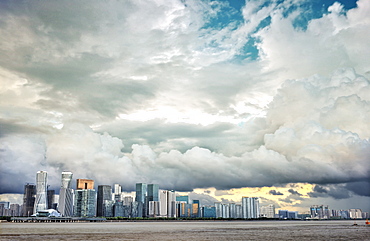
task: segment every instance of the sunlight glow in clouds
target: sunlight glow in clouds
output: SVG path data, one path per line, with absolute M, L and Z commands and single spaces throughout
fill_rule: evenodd
M 264 202 L 298 209 L 321 200 L 333 205 L 354 202 L 364 209 L 369 209 L 369 191 L 370 121 L 370 34 L 370 2 L 366 0 L 330 2 L 248 0 L 239 6 L 230 1 L 159 1 L 101 1 L 65 3 L 58 1 L 39 2 L 5 1 L 0 2 L 0 123 L 1 193 L 22 192 L 24 183 L 34 181 L 37 170 L 48 170 L 52 188 L 58 188 L 60 173 L 65 170 L 73 171 L 75 178 L 92 178 L 99 184 L 119 183 L 128 191 L 132 191 L 136 182 L 158 183 L 160 187 L 182 191 L 192 191 L 206 200 L 237 200 L 244 195 L 260 195 Z

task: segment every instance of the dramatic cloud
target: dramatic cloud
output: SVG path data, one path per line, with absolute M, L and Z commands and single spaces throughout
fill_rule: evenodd
M 274 195 L 284 195 L 284 194 L 275 190 L 271 190 L 270 192 L 269 190 L 269 194 Z
M 298 192 L 292 189 L 289 189 L 288 192 L 294 195 L 302 196 L 303 195 Z
M 332 186 L 334 185 L 328 185 L 325 187 L 318 185 L 316 185 L 313 190 L 314 191 L 307 194 L 312 198 L 325 197 L 329 196 L 335 199 L 343 199 L 348 198 L 352 195 L 351 194 L 344 186 L 345 185 Z
M 247 187 L 275 187 L 268 192 L 270 196 L 287 194 L 285 203 L 309 197 L 343 199 L 369 196 L 370 157 L 370 69 L 369 50 L 370 6 L 368 0 L 359 0 L 349 8 L 339 3 L 321 4 L 318 9 L 309 9 L 310 1 L 267 1 L 249 0 L 240 5 L 226 1 L 100 1 L 67 3 L 58 1 L 1 1 L 0 6 L 0 156 L 1 161 L 0 192 L 23 193 L 23 184 L 34 181 L 37 170 L 48 170 L 50 187 L 58 189 L 61 171 L 72 171 L 75 178 L 93 178 L 97 185 L 120 183 L 126 191 L 132 191 L 136 182 L 158 183 L 161 188 L 182 191 L 191 191 L 197 188 L 217 188 L 212 194 L 197 197 L 212 202 L 214 196 L 234 201 L 231 189 Z M 294 187 L 283 191 L 278 188 L 295 183 L 309 183 L 316 187 L 307 195 Z

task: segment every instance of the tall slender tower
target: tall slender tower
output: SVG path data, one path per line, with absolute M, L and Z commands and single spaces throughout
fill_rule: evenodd
M 138 217 L 146 217 L 147 215 L 147 202 L 148 204 L 147 197 L 147 184 L 145 183 L 136 183 L 136 194 L 135 201 L 137 202 L 138 206 L 138 211 L 137 209 Z
M 104 217 L 111 216 L 110 213 L 112 212 L 106 212 L 110 205 L 110 201 L 112 201 L 112 187 L 109 185 L 100 185 L 98 186 L 97 201 L 97 211 L 96 213 L 98 217 Z
M 63 216 L 72 216 L 73 214 L 73 190 L 71 187 L 72 176 L 73 176 L 72 172 L 62 172 L 61 186 L 59 196 L 59 205 L 58 210 L 61 214 Z
M 34 213 L 37 213 L 38 211 L 47 209 L 47 172 L 45 171 L 38 171 L 36 177 L 36 197 L 34 209 Z
M 27 183 L 24 188 L 23 208 L 22 213 L 23 216 L 29 216 L 33 214 L 34 207 L 35 203 L 36 191 L 36 185 L 30 184 Z

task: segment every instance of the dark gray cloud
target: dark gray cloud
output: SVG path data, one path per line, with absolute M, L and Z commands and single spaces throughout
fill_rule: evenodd
M 313 188 L 313 192 L 310 192 L 308 193 L 309 197 L 313 198 L 326 197 L 331 197 L 335 199 L 345 199 L 351 197 L 351 194 L 347 188 L 342 184 L 340 185 L 328 185 L 324 187 L 324 186 L 317 185 Z
M 269 194 L 274 195 L 284 195 L 284 194 L 275 190 L 271 190 L 270 189 Z
M 302 196 L 303 195 L 293 189 L 289 189 L 288 192 L 294 195 Z M 315 185 L 315 187 L 316 187 L 316 186 Z
M 370 196 L 370 181 L 362 181 L 360 182 L 355 182 L 347 183 L 345 184 L 345 188 L 354 193 L 361 196 Z

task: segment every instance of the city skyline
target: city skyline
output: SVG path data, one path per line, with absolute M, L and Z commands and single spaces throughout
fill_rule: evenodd
M 125 205 L 134 201 L 142 204 L 136 207 L 141 211 L 137 211 L 137 215 L 145 217 L 153 217 L 143 215 L 143 213 L 149 213 L 154 211 L 154 216 L 170 217 L 166 213 L 173 213 L 174 207 L 166 202 L 169 200 L 174 200 L 190 204 L 192 209 L 195 201 L 198 209 L 201 207 L 205 209 L 211 206 L 216 207 L 216 217 L 231 218 L 245 217 L 251 219 L 259 218 L 262 211 L 264 217 L 272 218 L 271 212 L 287 217 L 288 213 L 292 213 L 295 218 L 297 218 L 298 210 L 287 210 L 277 207 L 271 203 L 261 202 L 261 197 L 255 196 L 242 196 L 240 200 L 224 200 L 220 201 L 209 196 L 203 194 L 191 197 L 194 193 L 185 194 L 174 190 L 169 190 L 161 189 L 158 184 L 136 183 L 135 190 L 130 193 L 122 190 L 122 186 L 116 183 L 109 185 L 98 185 L 96 190 L 94 180 L 77 178 L 74 190 L 72 183 L 73 172 L 67 171 L 61 172 L 61 181 L 59 199 L 57 203 L 50 202 L 49 198 L 55 199 L 55 191 L 48 188 L 44 189 L 47 185 L 47 180 L 48 176 L 46 171 L 38 171 L 36 174 L 36 181 L 38 185 L 27 183 L 24 187 L 24 194 L 22 194 L 22 201 L 4 201 L 12 204 L 23 205 L 21 209 L 23 213 L 36 213 L 39 211 L 46 210 L 46 207 L 58 210 L 61 216 L 106 216 L 107 212 L 109 218 L 114 212 L 113 210 L 114 202 L 120 201 Z M 333 209 L 336 213 L 347 212 L 341 214 L 348 218 L 350 212 L 355 212 L 350 215 L 355 216 L 357 211 L 369 213 L 369 211 L 356 207 L 347 208 Z M 315 205 L 310 206 L 310 211 L 304 209 L 299 211 L 302 214 L 313 214 L 312 208 L 326 207 L 327 213 L 331 212 L 332 209 L 328 209 L 328 204 Z M 249 206 L 248 210 L 245 209 L 235 210 L 235 205 L 240 206 Z M 321 213 L 316 216 L 322 218 L 330 217 Z M 106 211 L 106 205 L 111 206 L 111 211 Z M 237 216 L 230 216 L 231 209 Z M 47 192 L 47 200 L 43 194 Z M 52 196 L 48 197 L 51 192 Z
M 212 0 L 100 1 L 82 2 L 5 0 L 0 2 L 0 182 L 0 200 L 18 199 L 26 183 L 36 184 L 34 174 L 41 169 L 47 171 L 49 188 L 60 192 L 60 172 L 70 170 L 75 177 L 95 180 L 95 186 L 119 183 L 126 192 L 134 191 L 136 183 L 154 183 L 166 190 L 175 190 L 185 193 L 191 192 L 208 200 L 227 202 L 235 202 L 245 196 L 260 197 L 262 203 L 272 203 L 279 209 L 301 211 L 312 205 L 324 204 L 337 209 L 359 208 L 370 211 L 370 60 L 370 34 L 370 0 L 305 0 L 289 1 L 267 0 Z
M 283 219 L 360 219 L 369 218 L 369 213 L 359 209 L 338 210 L 330 209 L 328 205 L 314 205 L 310 207 L 310 211 L 299 214 L 298 211 L 284 210 L 279 209 L 277 214 L 273 204 L 261 205 L 259 197 L 247 197 L 243 196 L 240 203 L 230 203 L 214 202 L 213 205 L 202 205 L 202 200 L 193 199 L 188 196 L 182 196 L 178 194 L 173 190 L 167 190 L 159 189 L 159 184 L 136 183 L 136 188 L 135 203 L 132 196 L 124 196 L 120 184 L 108 185 L 98 185 L 98 190 L 94 190 L 94 180 L 88 179 L 76 179 L 76 190 L 70 189 L 73 173 L 71 172 L 62 172 L 59 201 L 63 201 L 55 204 L 55 190 L 50 190 L 46 188 L 47 180 L 47 172 L 39 170 L 36 174 L 37 186 L 26 184 L 24 188 L 24 194 L 23 205 L 0 201 L 0 216 L 30 216 L 30 210 L 34 205 L 32 217 L 44 217 L 49 215 L 57 217 L 98 217 L 147 218 L 153 218 L 157 217 L 168 218 L 209 218 L 254 219 L 266 218 Z M 67 189 L 74 195 L 74 204 L 70 207 L 72 212 L 68 211 L 67 197 L 63 191 Z M 47 191 L 47 198 L 39 198 Z

